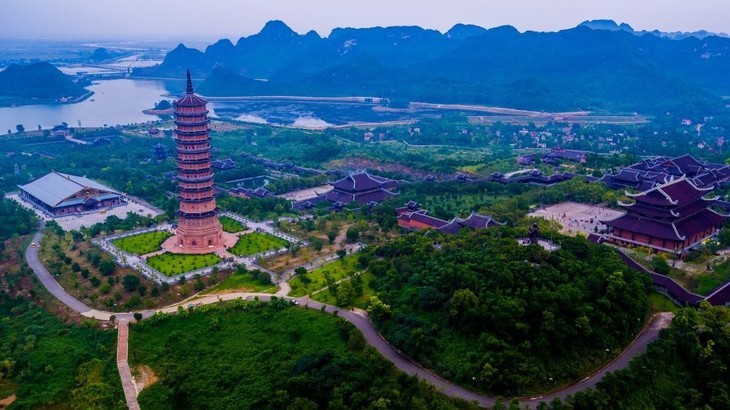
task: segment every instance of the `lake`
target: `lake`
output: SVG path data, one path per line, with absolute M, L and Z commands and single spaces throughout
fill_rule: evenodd
M 38 125 L 45 129 L 64 122 L 68 123 L 72 127 L 96 127 L 100 126 L 139 123 L 156 120 L 156 117 L 143 114 L 142 110 L 151 108 L 167 94 L 166 82 L 159 80 L 140 80 L 119 79 L 115 80 L 100 81 L 87 88 L 95 93 L 83 102 L 72 104 L 50 104 L 28 105 L 16 107 L 0 107 L 0 132 L 10 129 L 14 132 L 17 124 L 23 124 L 27 130 L 37 129 Z
M 143 109 L 153 108 L 154 104 L 164 98 L 171 100 L 170 94 L 182 93 L 184 89 L 184 80 L 155 80 L 117 79 L 99 81 L 88 87 L 95 94 L 83 102 L 72 104 L 42 104 L 0 108 L 0 133 L 10 130 L 15 131 L 17 124 L 21 124 L 28 130 L 37 129 L 39 124 L 45 130 L 63 122 L 68 123 L 72 127 L 95 127 L 121 125 L 157 121 L 158 117 L 142 114 Z M 436 115 L 437 111 L 421 110 L 417 113 L 395 112 L 373 110 L 374 105 L 328 102 L 250 100 L 246 101 L 209 102 L 210 116 L 250 122 L 289 125 L 305 128 L 320 128 L 332 124 L 337 125 L 356 122 L 379 122 L 414 119 L 428 115 Z

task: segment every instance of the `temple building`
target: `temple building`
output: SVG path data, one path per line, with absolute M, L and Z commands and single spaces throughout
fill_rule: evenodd
M 464 219 L 455 216 L 451 221 L 443 220 L 429 215 L 428 211 L 420 208 L 420 205 L 414 201 L 410 201 L 403 207 L 396 208 L 396 213 L 398 224 L 401 228 L 408 230 L 415 230 L 432 229 L 449 234 L 455 235 L 465 228 L 476 230 L 489 228 L 495 226 L 505 225 L 496 221 L 490 216 L 482 215 L 473 211 L 468 218 Z
M 196 253 L 211 252 L 222 246 L 224 241 L 222 227 L 218 219 L 218 210 L 214 196 L 214 188 L 209 130 L 208 111 L 206 107 L 207 101 L 194 93 L 189 70 L 187 76 L 186 94 L 173 103 L 176 129 L 175 134 L 177 151 L 179 206 L 178 214 L 179 220 L 173 242 L 178 252 L 192 252 Z
M 121 193 L 85 177 L 60 173 L 54 171 L 26 185 L 19 185 L 20 191 L 20 198 L 38 208 L 51 217 L 58 217 L 82 214 L 125 204 Z
M 603 240 L 623 246 L 631 245 L 644 246 L 660 251 L 681 255 L 689 249 L 699 244 L 704 240 L 716 234 L 728 217 L 708 208 L 717 198 L 704 197 L 712 191 L 712 187 L 698 188 L 689 178 L 683 177 L 637 194 L 626 194 L 636 202 L 629 204 L 619 203 L 627 212 L 615 219 L 602 221 L 607 227 Z
M 326 199 L 336 206 L 343 206 L 353 202 L 363 205 L 374 205 L 398 194 L 390 190 L 397 187 L 397 181 L 382 177 L 371 175 L 363 170 L 362 172 L 352 173 L 345 177 L 337 181 L 331 183 L 333 189 L 326 194 Z
M 698 187 L 716 187 L 730 182 L 730 166 L 723 164 L 697 161 L 692 155 L 688 154 L 673 158 L 665 157 L 658 157 L 646 159 L 624 168 L 613 174 L 607 174 L 599 180 L 613 189 L 626 188 L 644 191 L 680 178 L 685 177 Z

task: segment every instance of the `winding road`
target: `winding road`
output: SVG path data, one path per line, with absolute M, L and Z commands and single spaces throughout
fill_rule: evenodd
M 277 297 L 281 297 L 297 303 L 299 307 L 320 310 L 324 307 L 325 312 L 334 313 L 356 326 L 362 333 L 367 343 L 379 351 L 382 356 L 393 363 L 400 370 L 428 382 L 446 395 L 476 402 L 482 407 L 491 407 L 497 402 L 495 398 L 470 391 L 444 379 L 419 365 L 389 344 L 375 329 L 366 312 L 358 309 L 348 310 L 310 300 L 306 297 L 292 298 L 279 293 Z M 668 327 L 673 317 L 672 313 L 660 313 L 653 316 L 628 347 L 610 363 L 584 379 L 566 388 L 534 397 L 519 399 L 520 405 L 534 408 L 541 402 L 548 403 L 556 398 L 563 399 L 585 389 L 593 387 L 608 373 L 627 367 L 632 358 L 644 352 L 649 344 L 658 338 L 660 330 Z M 51 294 L 70 308 L 86 317 L 108 321 L 113 315 L 119 322 L 119 332 L 126 332 L 126 322 L 133 320 L 133 312 L 125 313 L 117 313 L 95 310 L 70 295 L 59 285 L 40 260 L 37 247 L 30 245 L 25 252 L 25 259 L 43 285 Z M 146 318 L 157 312 L 176 313 L 179 306 L 217 303 L 240 298 L 251 300 L 258 297 L 262 301 L 269 301 L 273 294 L 239 293 L 212 294 L 194 298 L 159 309 L 139 311 Z M 123 370 L 120 366 L 120 374 L 123 380 L 130 376 L 128 364 Z M 136 398 L 127 397 L 130 408 L 134 408 Z M 33 243 L 40 243 L 41 235 L 39 231 L 33 238 Z M 122 364 L 126 364 L 126 345 L 122 359 Z

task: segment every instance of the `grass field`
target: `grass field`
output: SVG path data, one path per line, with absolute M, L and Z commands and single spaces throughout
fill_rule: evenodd
M 236 244 L 232 248 L 228 249 L 229 253 L 239 256 L 247 256 L 270 250 L 284 248 L 288 242 L 280 238 L 268 234 L 257 232 L 252 233 L 241 236 Z
M 358 261 L 358 255 L 348 255 L 343 260 L 337 259 L 307 273 L 306 276 L 311 282 L 305 284 L 300 276 L 295 276 L 290 282 L 291 289 L 290 296 L 303 296 L 327 286 L 327 275 L 334 281 L 337 281 L 352 275 L 358 270 L 356 266 Z
M 167 231 L 155 231 L 126 237 L 114 240 L 111 242 L 117 247 L 129 253 L 137 255 L 142 255 L 157 251 L 161 249 L 161 244 L 173 234 Z
M 677 312 L 681 309 L 673 301 L 663 294 L 655 291 L 648 294 L 648 298 L 653 312 Z
M 278 289 L 277 285 L 267 284 L 262 284 L 260 280 L 254 279 L 249 273 L 239 274 L 234 273 L 224 279 L 218 284 L 208 289 L 203 293 L 216 293 L 230 291 L 252 292 L 263 293 L 275 293 Z
M 221 262 L 221 258 L 214 254 L 193 255 L 165 253 L 151 257 L 147 260 L 147 264 L 161 273 L 168 276 L 173 276 L 198 269 L 214 265 Z
M 247 229 L 245 225 L 238 221 L 232 218 L 225 216 L 221 216 L 219 219 L 220 222 L 224 231 L 231 233 L 236 233 L 241 232 Z
M 704 295 L 708 294 L 714 290 L 714 289 L 730 280 L 730 261 L 726 261 L 722 263 L 714 266 L 713 271 L 702 274 L 697 277 L 697 286 L 696 284 L 697 293 Z

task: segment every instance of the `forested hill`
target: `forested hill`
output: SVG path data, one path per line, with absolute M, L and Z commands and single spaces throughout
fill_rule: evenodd
M 0 97 L 7 97 L 19 99 L 57 100 L 63 97 L 79 97 L 87 92 L 83 86 L 73 81 L 73 77 L 66 75 L 49 63 L 41 62 L 28 65 L 12 65 L 0 72 Z
M 239 39 L 235 44 L 228 40 L 221 40 L 201 51 L 180 45 L 168 54 L 161 65 L 135 70 L 137 76 L 182 77 L 189 66 L 194 76 L 208 79 L 197 89 L 207 95 L 362 95 L 381 96 L 399 100 L 491 104 L 539 110 L 566 110 L 583 109 L 653 113 L 676 111 L 705 114 L 724 109 L 720 96 L 730 95 L 727 73 L 730 68 L 730 39 L 714 36 L 676 40 L 648 33 L 598 29 L 584 25 L 558 32 L 520 32 L 509 26 L 486 29 L 477 26 L 457 25 L 446 33 L 415 27 L 336 28 L 324 39 L 314 32 L 298 35 L 281 21 L 271 21 L 257 34 Z

